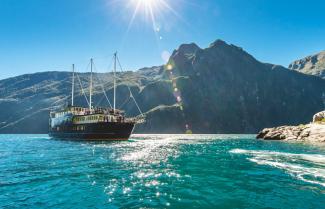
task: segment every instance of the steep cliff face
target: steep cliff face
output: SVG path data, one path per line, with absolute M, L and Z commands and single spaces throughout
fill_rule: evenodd
M 324 79 L 325 79 L 325 51 L 320 52 L 320 53 L 300 59 L 295 61 L 289 65 L 289 69 L 298 71 L 305 74 L 313 75 L 318 76 Z
M 127 72 L 118 74 L 123 82 L 119 83 L 117 90 L 119 107 L 126 110 L 127 115 L 133 116 L 139 114 L 137 108 L 130 97 L 127 85 L 131 88 L 133 94 L 147 118 L 146 123 L 136 126 L 136 133 L 184 133 L 186 124 L 195 133 L 255 133 L 264 127 L 271 127 L 286 124 L 293 125 L 308 122 L 314 113 L 324 109 L 325 101 L 325 80 L 312 76 L 305 75 L 276 65 L 262 63 L 239 47 L 217 40 L 206 49 L 202 49 L 194 44 L 184 44 L 174 51 L 168 63 L 164 66 L 141 69 L 135 72 Z M 60 108 L 68 103 L 71 83 L 71 73 L 65 72 L 46 72 L 20 76 L 0 81 L 0 133 L 47 133 L 49 108 Z M 95 76 L 94 105 L 109 106 L 102 92 L 102 84 L 108 97 L 112 99 L 112 76 L 108 73 Z M 76 104 L 86 105 L 85 99 L 77 83 Z M 89 74 L 79 74 L 81 82 L 88 95 L 87 84 Z
M 233 45 L 229 45 L 219 39 L 206 49 L 198 49 L 191 44 L 186 47 L 182 46 L 174 52 L 169 63 L 173 68 L 173 74 L 176 75 L 177 87 L 181 91 L 184 116 L 184 121 L 192 127 L 194 133 L 254 133 L 260 128 L 269 126 L 274 124 L 278 125 L 285 124 L 298 124 L 303 122 L 307 122 L 314 113 L 324 108 L 325 90 L 325 84 L 323 80 L 315 77 L 311 77 L 297 72 L 291 71 L 283 67 L 259 62 L 256 59 L 240 48 Z M 184 52 L 183 48 L 192 49 Z

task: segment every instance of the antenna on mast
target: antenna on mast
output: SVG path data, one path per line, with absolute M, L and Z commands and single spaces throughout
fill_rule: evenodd
M 71 100 L 71 106 L 74 106 L 74 79 L 75 81 L 74 73 L 75 69 L 74 68 L 74 64 L 72 64 L 72 85 Z
M 117 52 L 115 52 L 114 55 L 114 67 L 113 76 L 114 80 L 113 78 L 114 86 L 114 93 L 113 108 L 115 114 L 116 102 L 116 66 L 117 56 Z
M 93 59 L 92 57 L 90 61 L 91 69 L 90 80 L 90 84 L 89 99 L 90 97 L 89 102 L 89 110 L 93 109 L 92 108 L 92 96 L 93 80 Z

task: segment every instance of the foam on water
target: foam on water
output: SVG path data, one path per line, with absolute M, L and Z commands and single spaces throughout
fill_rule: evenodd
M 249 156 L 248 158 L 250 161 L 260 165 L 266 165 L 274 167 L 280 169 L 285 170 L 289 174 L 303 181 L 311 183 L 320 185 L 325 187 L 325 155 L 315 154 L 301 154 L 281 152 L 262 150 L 254 150 L 236 149 L 232 149 L 229 153 L 240 154 L 245 154 Z M 307 161 L 311 166 L 305 165 Z
M 32 136 L 28 137 L 28 139 L 51 139 L 51 137 L 47 136 Z
M 114 142 L 98 142 L 54 140 L 50 139 L 45 135 L 0 135 L 0 208 L 28 208 L 32 209 L 43 208 L 175 208 L 246 208 L 250 209 L 279 208 L 298 208 L 302 209 L 323 208 L 325 204 L 324 165 L 324 149 L 316 147 L 286 143 L 270 142 L 256 140 L 254 135 L 132 135 L 130 141 Z

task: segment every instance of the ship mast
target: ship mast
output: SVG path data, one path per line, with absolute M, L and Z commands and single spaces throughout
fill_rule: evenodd
M 113 76 L 114 80 L 113 78 L 114 86 L 114 92 L 113 107 L 114 112 L 115 114 L 116 102 L 116 64 L 117 56 L 117 52 L 115 52 L 114 55 L 114 67 Z
M 89 104 L 89 110 L 93 109 L 92 108 L 92 96 L 93 80 L 93 60 L 91 57 L 90 64 L 91 68 L 90 79 L 90 84 L 89 99 L 90 97 Z
M 71 100 L 71 106 L 74 106 L 74 79 L 75 81 L 74 72 L 74 64 L 72 64 L 72 85 Z

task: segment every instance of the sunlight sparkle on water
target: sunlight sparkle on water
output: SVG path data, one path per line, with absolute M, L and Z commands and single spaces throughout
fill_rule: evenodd
M 266 201 L 269 208 L 279 208 L 283 205 L 287 208 L 324 208 L 325 202 L 324 190 L 325 170 L 325 147 L 272 141 L 256 140 L 254 135 L 203 135 L 161 134 L 157 135 L 133 134 L 130 141 L 124 142 L 74 142 L 62 140 L 52 140 L 43 135 L 33 138 L 28 135 L 0 135 L 0 156 L 1 178 L 0 208 L 29 208 L 33 209 L 42 208 L 56 209 L 59 205 L 66 208 L 230 208 L 264 209 Z M 191 128 L 191 124 L 187 124 L 185 128 Z

